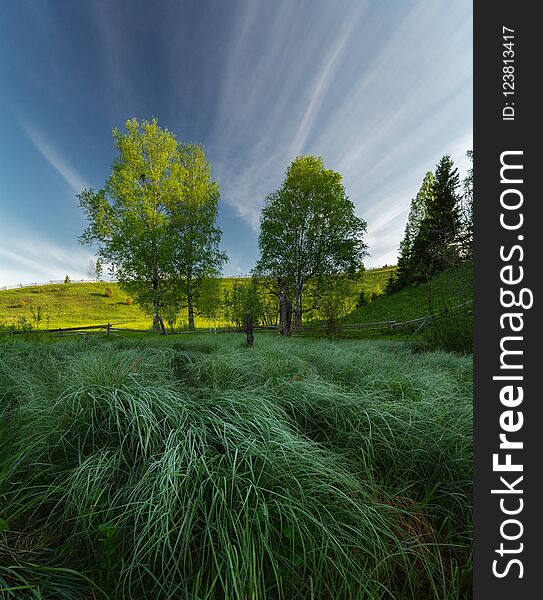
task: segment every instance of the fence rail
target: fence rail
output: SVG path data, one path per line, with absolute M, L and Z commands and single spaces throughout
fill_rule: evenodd
M 0 291 L 3 291 L 15 289 L 21 289 L 29 287 L 36 287 L 40 286 L 64 284 L 66 280 L 62 279 L 57 280 L 51 280 L 38 282 L 20 283 L 12 285 L 0 286 Z M 70 279 L 69 283 L 94 283 L 98 282 L 113 283 L 118 283 L 117 279 L 104 280 L 98 279 Z M 365 271 L 383 270 L 390 270 L 396 267 L 392 265 L 386 265 L 378 267 L 369 267 L 365 268 Z M 249 274 L 240 274 L 231 276 L 223 277 L 223 279 L 247 279 L 253 277 Z
M 12 335 L 28 333 L 55 333 L 59 334 L 83 332 L 94 330 L 105 330 L 108 335 L 112 332 L 122 332 L 151 333 L 163 335 L 179 335 L 212 333 L 216 334 L 225 333 L 240 333 L 246 331 L 245 327 L 217 328 L 211 328 L 177 331 L 158 331 L 150 329 L 138 329 L 119 327 L 124 323 L 108 324 L 48 329 L 16 330 L 6 330 L 4 332 Z M 345 323 L 334 326 L 334 332 L 378 331 L 383 330 L 397 331 L 418 325 L 415 334 L 438 315 L 447 311 L 441 311 L 431 315 L 427 315 L 412 319 L 400 321 L 393 320 L 361 323 Z M 330 330 L 326 323 L 317 324 L 291 328 L 291 332 L 295 335 Z M 254 331 L 269 332 L 278 332 L 278 326 L 253 326 Z M 448 309 L 448 311 L 453 312 L 472 304 L 471 300 Z
M 0 287 L 0 291 L 3 291 L 15 289 L 21 289 L 30 287 L 34 287 L 50 285 L 56 285 L 65 283 L 64 278 L 59 280 L 52 280 L 41 282 L 26 283 L 26 284 L 21 283 L 14 285 L 8 286 L 4 286 Z M 111 280 L 107 281 L 95 279 L 80 279 L 74 280 L 70 279 L 69 283 L 95 283 L 99 281 L 103 281 L 107 283 L 118 281 L 116 280 Z

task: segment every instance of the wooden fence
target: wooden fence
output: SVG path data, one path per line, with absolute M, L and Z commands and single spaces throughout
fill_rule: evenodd
M 29 287 L 33 287 L 42 286 L 64 284 L 66 280 L 61 279 L 59 280 L 52 280 L 41 282 L 25 283 L 27 284 L 20 283 L 15 285 L 5 286 L 0 287 L 0 291 L 3 291 L 15 289 L 21 289 Z M 90 279 L 79 279 L 75 280 L 70 280 L 69 283 L 96 283 L 104 280 Z M 115 282 L 117 280 L 110 280 L 105 283 Z
M 144 333 L 164 335 L 174 335 L 238 333 L 247 331 L 244 327 L 221 328 L 211 329 L 213 328 L 177 331 L 159 331 L 148 329 L 137 329 L 121 327 L 122 323 L 108 324 L 49 329 L 15 330 L 7 330 L 3 332 L 12 335 L 31 333 L 55 333 L 61 335 L 66 334 L 91 332 L 93 330 L 103 330 L 108 336 L 113 332 L 125 332 Z M 389 332 L 393 333 L 402 330 L 414 329 L 415 334 L 439 315 L 444 312 L 433 314 L 412 319 L 400 321 L 393 320 L 362 323 L 348 323 L 336 324 L 333 328 L 333 332 Z M 330 331 L 331 327 L 324 324 L 316 324 L 314 325 L 307 325 L 300 328 L 292 328 L 292 335 L 302 335 Z M 278 326 L 253 326 L 254 331 L 267 332 L 278 332 Z M 453 307 L 448 311 L 453 312 L 469 306 L 471 311 L 472 300 Z
M 42 286 L 64 284 L 66 280 L 62 279 L 57 280 L 51 280 L 39 282 L 24 283 L 20 283 L 12 285 L 0 286 L 0 291 L 4 291 L 8 290 Z M 98 282 L 115 283 L 119 280 L 113 279 L 108 280 L 90 279 L 70 279 L 69 283 L 94 283 Z M 386 265 L 379 267 L 371 267 L 365 268 L 365 271 L 384 270 L 390 270 L 396 268 L 392 265 Z M 248 279 L 253 276 L 249 274 L 241 274 L 233 276 L 223 277 L 223 279 Z

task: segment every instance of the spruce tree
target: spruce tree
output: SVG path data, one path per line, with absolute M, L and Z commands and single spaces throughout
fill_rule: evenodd
M 473 249 L 473 167 L 467 170 L 467 174 L 463 181 L 463 193 L 460 210 L 461 216 L 461 233 L 459 242 L 462 259 L 467 260 L 472 259 Z M 473 163 L 473 150 L 468 150 L 466 154 L 469 160 Z
M 414 279 L 418 281 L 423 281 L 440 272 L 457 264 L 461 256 L 459 245 L 459 235 L 461 230 L 459 185 L 460 183 L 458 171 L 449 155 L 444 155 L 438 164 L 435 172 L 433 185 L 426 212 L 412 246 L 410 271 Z
M 389 278 L 386 285 L 385 293 L 392 293 L 412 283 L 414 279 L 413 272 L 413 251 L 414 243 L 419 233 L 421 225 L 428 211 L 428 206 L 431 201 L 434 190 L 434 174 L 430 171 L 425 175 L 420 189 L 416 197 L 412 199 L 407 222 L 404 232 L 404 236 L 399 247 L 399 253 L 397 269 Z

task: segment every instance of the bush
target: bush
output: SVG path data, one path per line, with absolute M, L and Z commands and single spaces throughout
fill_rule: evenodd
M 71 283 L 71 281 L 68 275 L 67 274 L 64 280 L 64 283 L 67 284 Z
M 105 288 L 104 292 L 104 296 L 109 298 L 112 297 L 113 293 L 113 292 L 112 288 L 108 286 L 108 287 Z
M 368 301 L 367 296 L 365 291 L 361 291 L 357 299 L 356 308 L 359 308 L 367 305 Z
M 441 313 L 431 316 L 431 320 L 424 330 L 423 336 L 430 350 L 440 349 L 460 354 L 468 354 L 473 352 L 473 325 L 471 305 L 452 310 L 448 305 Z
M 370 296 L 370 301 L 372 302 L 380 296 L 384 294 L 384 293 L 380 285 L 376 284 L 372 290 Z
M 17 299 L 11 306 L 11 308 L 26 308 L 28 304 L 26 300 L 22 299 Z

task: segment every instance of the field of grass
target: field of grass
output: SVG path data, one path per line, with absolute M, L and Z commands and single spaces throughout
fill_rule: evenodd
M 456 268 L 442 273 L 427 283 L 413 285 L 391 295 L 382 295 L 367 305 L 359 308 L 348 315 L 346 321 L 352 323 L 364 323 L 395 320 L 399 321 L 417 318 L 442 309 L 446 306 L 450 308 L 468 302 L 472 299 L 473 282 L 472 266 L 470 262 Z
M 0 325 L 12 326 L 24 318 L 36 327 L 36 317 L 40 308 L 42 315 L 38 327 L 43 329 L 112 323 L 134 328 L 151 328 L 152 320 L 137 305 L 127 303 L 127 294 L 122 291 L 116 283 L 96 282 L 98 283 L 76 283 L 39 286 L 0 291 Z M 393 268 L 369 270 L 364 275 L 360 288 L 370 292 L 378 285 L 384 289 L 389 274 Z M 231 289 L 235 282 L 247 280 L 236 278 L 223 278 L 223 290 Z M 204 318 L 196 316 L 196 327 L 208 328 L 211 324 Z M 105 295 L 105 290 L 109 287 L 112 292 L 111 298 Z M 183 325 L 183 315 L 179 320 L 179 325 Z
M 203 600 L 446 600 L 470 597 L 471 547 L 472 359 L 440 352 L 414 354 L 401 342 L 280 338 L 272 334 L 257 334 L 254 349 L 245 348 L 240 334 L 111 339 L 97 334 L 89 339 L 28 341 L 10 338 L 0 342 L 0 587 L 4 598 Z

